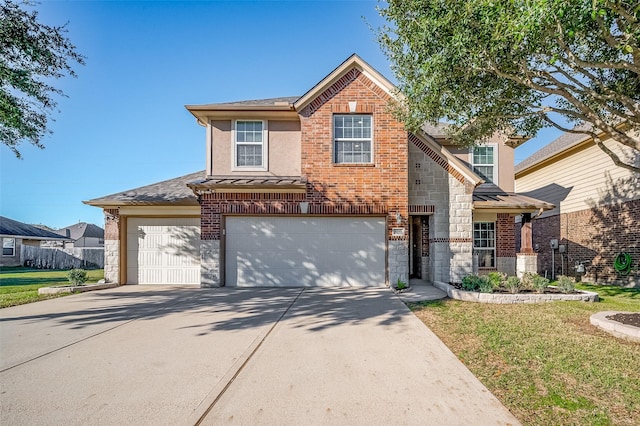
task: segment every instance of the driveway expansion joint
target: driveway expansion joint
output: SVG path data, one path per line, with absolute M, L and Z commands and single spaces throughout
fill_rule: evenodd
M 211 403 L 207 407 L 194 424 L 194 426 L 200 425 L 206 418 L 211 411 L 237 378 L 260 348 L 265 341 L 276 327 L 286 315 L 304 292 L 305 288 L 302 288 L 296 296 L 279 317 L 271 326 L 267 332 L 263 335 L 255 346 L 246 357 L 240 366 L 236 370 L 232 376 L 227 382 Z M 253 344 L 249 346 L 250 348 Z

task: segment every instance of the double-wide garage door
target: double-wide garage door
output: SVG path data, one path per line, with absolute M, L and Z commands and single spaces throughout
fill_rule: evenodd
M 292 217 L 230 216 L 226 220 L 225 280 L 227 286 L 253 287 L 292 286 L 379 286 L 385 283 L 385 218 L 345 217 Z
M 127 218 L 127 284 L 200 284 L 200 218 Z

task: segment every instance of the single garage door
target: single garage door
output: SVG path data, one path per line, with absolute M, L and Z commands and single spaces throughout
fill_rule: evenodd
M 200 284 L 200 220 L 196 218 L 129 218 L 127 224 L 127 284 Z
M 234 216 L 226 218 L 225 281 L 227 286 L 253 287 L 258 286 L 379 286 L 385 283 L 385 218 L 312 217 L 304 218 L 294 217 Z

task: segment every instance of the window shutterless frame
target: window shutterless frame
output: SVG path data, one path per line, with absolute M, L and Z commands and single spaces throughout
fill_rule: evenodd
M 374 160 L 373 155 L 374 150 L 373 139 L 373 119 L 372 115 L 362 114 L 335 114 L 333 117 L 333 164 L 372 164 Z
M 498 146 L 494 142 L 485 144 L 470 148 L 470 155 L 469 153 L 470 160 L 469 162 L 472 166 L 472 170 L 487 180 L 487 183 L 493 183 L 498 185 Z
M 478 266 L 481 268 L 496 268 L 496 227 L 495 222 L 474 222 L 473 227 L 473 247 L 474 251 L 478 256 Z
M 2 255 L 4 256 L 8 256 L 12 257 L 15 256 L 15 238 L 2 238 Z
M 232 130 L 232 170 L 237 171 L 264 171 L 268 170 L 268 132 L 266 120 L 234 120 Z

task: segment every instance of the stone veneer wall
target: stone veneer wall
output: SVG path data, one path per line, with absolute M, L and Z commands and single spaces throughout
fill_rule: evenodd
M 429 277 L 435 281 L 446 282 L 460 282 L 465 275 L 472 273 L 472 187 L 465 183 L 461 175 L 454 173 L 442 158 L 414 136 L 409 145 L 409 206 L 433 206 L 429 227 Z M 411 210 L 420 210 L 416 207 Z
M 109 283 L 116 283 L 121 284 L 120 279 L 120 218 L 118 209 L 104 209 L 105 219 L 104 258 L 104 271 L 105 281 Z

